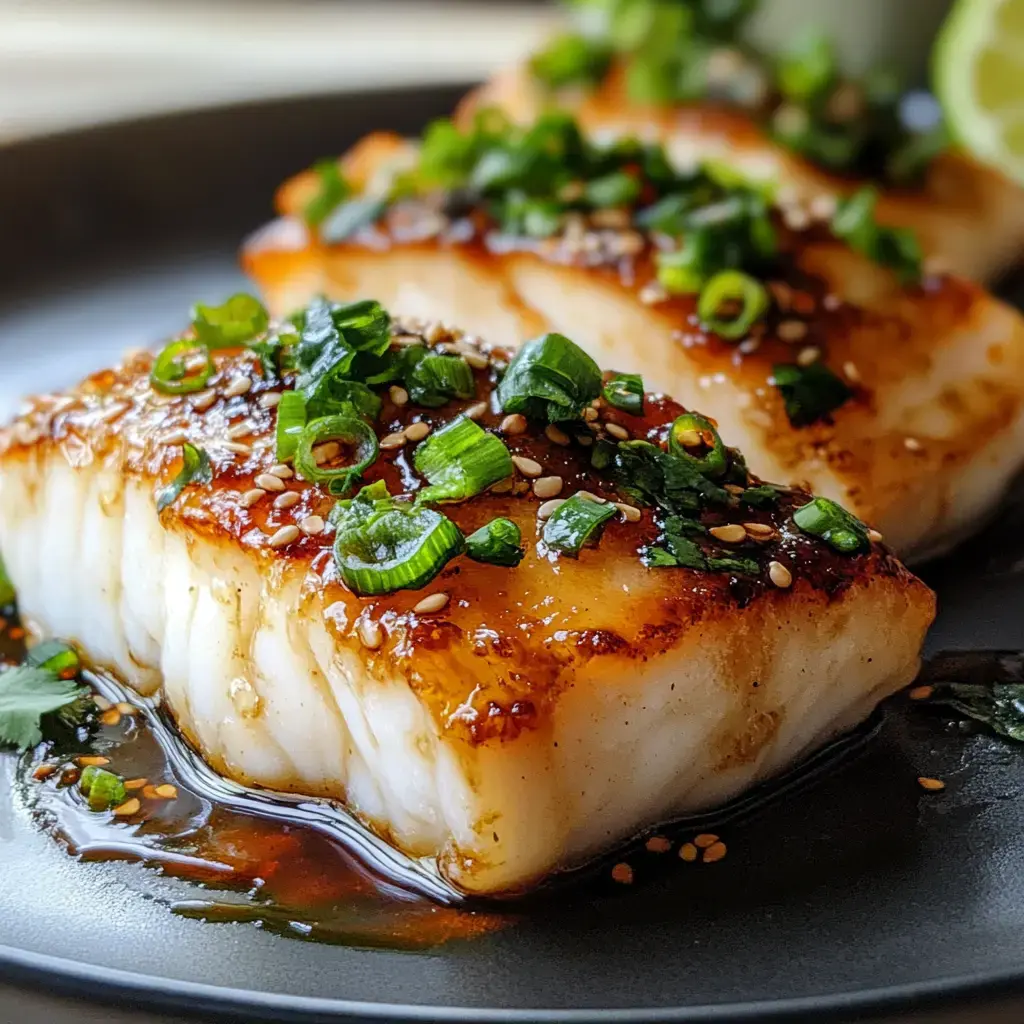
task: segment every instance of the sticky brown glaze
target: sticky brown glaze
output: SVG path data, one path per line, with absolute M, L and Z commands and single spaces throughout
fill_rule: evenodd
M 513 120 L 529 123 L 553 103 L 570 110 L 584 128 L 603 137 L 629 135 L 661 140 L 676 159 L 685 164 L 705 159 L 722 159 L 760 179 L 777 181 L 802 199 L 848 194 L 870 181 L 831 174 L 773 140 L 749 111 L 709 103 L 664 105 L 638 103 L 629 97 L 623 68 L 617 65 L 594 90 L 567 90 L 553 97 L 534 81 L 527 66 L 509 68 L 469 94 L 458 107 L 455 122 L 467 127 L 480 109 L 499 106 Z M 974 280 L 991 281 L 1019 261 L 1024 245 L 1024 189 L 994 169 L 982 165 L 960 150 L 949 149 L 931 162 L 921 183 L 914 187 L 884 189 L 878 205 L 878 218 L 882 223 L 913 228 L 918 233 L 927 253 L 944 267 Z

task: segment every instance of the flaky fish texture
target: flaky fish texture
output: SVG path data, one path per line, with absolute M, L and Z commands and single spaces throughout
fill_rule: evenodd
M 335 499 L 274 464 L 275 385 L 266 381 L 250 352 L 221 351 L 208 390 L 191 397 L 158 396 L 149 384 L 150 356 L 97 374 L 69 393 L 33 398 L 22 416 L 0 436 L 0 545 L 25 617 L 46 633 L 68 638 L 144 695 L 160 694 L 182 731 L 216 770 L 243 783 L 339 800 L 400 849 L 436 859 L 443 876 L 468 894 L 519 892 L 654 823 L 718 803 L 775 774 L 867 716 L 879 701 L 913 679 L 933 607 L 933 595 L 879 543 L 849 557 L 796 529 L 790 513 L 807 495 L 784 492 L 772 510 L 733 507 L 717 521 L 756 523 L 737 553 L 756 562 L 756 576 L 644 566 L 637 551 L 657 535 L 650 509 L 622 511 L 578 558 L 557 557 L 539 541 L 541 502 L 523 476 L 446 511 L 467 534 L 500 514 L 520 525 L 527 555 L 516 569 L 457 558 L 424 590 L 360 599 L 341 583 L 322 521 Z M 511 451 L 563 476 L 563 498 L 578 489 L 614 497 L 591 468 L 585 451 L 533 429 L 504 435 Z M 205 449 L 211 461 L 212 483 L 193 486 L 158 515 L 154 496 L 181 467 L 182 437 Z M 425 411 L 387 391 L 378 430 L 395 433 L 417 420 L 437 428 L 472 402 Z M 668 400 L 650 399 L 644 418 L 605 409 L 604 425 L 641 438 L 682 411 Z M 407 447 L 391 445 L 369 474 L 399 493 L 415 479 Z M 478 370 L 476 401 L 487 401 L 495 376 Z M 501 414 L 474 408 L 482 426 L 499 431 Z M 448 594 L 443 608 L 416 609 L 425 596 Z M 399 324 L 403 343 L 424 328 Z M 452 341 L 445 332 L 429 330 L 432 342 Z
M 663 143 L 672 161 L 684 168 L 706 160 L 721 160 L 754 179 L 775 182 L 801 204 L 850 193 L 870 182 L 831 174 L 771 138 L 748 112 L 710 103 L 669 106 L 637 103 L 628 96 L 622 69 L 614 69 L 595 90 L 559 94 L 558 106 L 569 109 L 588 132 L 600 139 L 634 136 Z M 884 224 L 913 228 L 935 266 L 977 281 L 993 281 L 1024 258 L 1024 189 L 994 169 L 981 164 L 961 151 L 950 149 L 933 160 L 918 187 L 881 188 L 877 219 Z M 460 106 L 456 120 L 467 126 L 479 110 L 497 106 L 513 119 L 527 124 L 552 105 L 551 95 L 535 81 L 525 64 L 507 69 L 467 96 Z
M 547 329 L 568 333 L 604 366 L 642 374 L 647 387 L 664 391 L 716 418 L 725 437 L 744 451 L 754 471 L 765 478 L 793 482 L 840 502 L 880 530 L 902 558 L 914 562 L 940 554 L 984 522 L 1021 466 L 1024 449 L 1024 322 L 1019 313 L 970 282 L 946 275 L 927 277 L 921 286 L 903 287 L 893 274 L 812 228 L 788 236 L 791 266 L 772 287 L 781 320 L 754 346 L 729 344 L 701 329 L 693 297 L 667 297 L 657 289 L 653 239 L 629 227 L 582 226 L 577 233 L 539 242 L 507 239 L 468 219 L 452 221 L 398 207 L 390 218 L 340 244 L 324 245 L 310 235 L 297 214 L 314 181 L 304 174 L 283 185 L 278 198 L 283 217 L 248 240 L 242 261 L 277 315 L 288 314 L 321 293 L 340 300 L 371 294 L 399 313 L 452 322 L 507 347 Z M 853 396 L 820 422 L 793 427 L 772 378 L 776 364 L 820 360 L 847 384 Z M 354 149 L 345 160 L 345 173 L 355 183 L 370 184 L 381 170 L 409 158 L 409 144 L 394 136 L 374 134 Z

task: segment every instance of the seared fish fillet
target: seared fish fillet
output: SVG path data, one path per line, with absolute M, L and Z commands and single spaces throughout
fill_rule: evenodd
M 630 228 L 590 230 L 578 239 L 510 240 L 468 220 L 444 221 L 432 212 L 422 233 L 406 207 L 342 243 L 326 245 L 314 238 L 297 215 L 312 184 L 307 174 L 284 184 L 277 201 L 284 216 L 247 241 L 243 263 L 276 314 L 285 315 L 319 293 L 341 300 L 372 293 L 396 312 L 454 323 L 506 347 L 545 329 L 567 332 L 603 365 L 642 375 L 648 388 L 661 389 L 715 417 L 724 435 L 745 452 L 754 471 L 769 479 L 797 482 L 848 507 L 879 530 L 904 559 L 917 561 L 939 554 L 973 530 L 1000 500 L 1024 453 L 1024 322 L 1018 312 L 967 281 L 949 276 L 928 277 L 921 287 L 903 288 L 890 272 L 814 230 L 793 233 L 788 242 L 792 265 L 774 290 L 783 321 L 752 346 L 726 343 L 701 328 L 692 296 L 665 298 L 654 288 L 656 239 Z M 852 390 L 851 398 L 820 422 L 793 427 L 779 389 L 771 384 L 776 363 L 819 358 Z M 352 182 L 371 182 L 381 168 L 409 158 L 409 144 L 393 136 L 375 135 L 362 142 L 344 161 Z
M 215 351 L 215 373 L 199 396 L 155 394 L 149 355 L 97 374 L 67 394 L 34 397 L 0 444 L 0 545 L 26 619 L 80 644 L 90 658 L 148 696 L 160 692 L 183 732 L 216 770 L 244 783 L 343 801 L 383 836 L 412 855 L 435 857 L 442 874 L 466 893 L 497 894 L 522 890 L 655 822 L 724 801 L 861 721 L 879 700 L 911 681 L 934 606 L 932 593 L 876 541 L 851 556 L 796 528 L 791 513 L 808 495 L 784 490 L 769 510 L 749 507 L 735 483 L 727 504 L 702 512 L 704 525 L 747 522 L 744 541 L 719 544 L 726 555 L 754 562 L 746 572 L 647 567 L 636 553 L 659 536 L 651 508 L 617 511 L 597 543 L 568 558 L 542 541 L 545 514 L 531 465 L 488 492 L 443 509 L 467 534 L 500 515 L 520 526 L 526 556 L 516 568 L 456 558 L 424 589 L 360 598 L 339 579 L 326 520 L 335 499 L 275 464 L 275 404 L 289 384 L 267 380 L 253 351 Z M 392 436 L 365 479 L 386 481 L 393 493 L 419 488 L 411 441 L 392 437 L 417 422 L 417 438 L 467 410 L 515 454 L 562 478 L 562 498 L 585 488 L 599 499 L 619 494 L 590 464 L 589 450 L 534 422 L 505 425 L 491 398 L 500 351 L 482 353 L 463 338 L 458 347 L 475 365 L 475 397 L 426 410 L 386 387 L 376 432 Z M 669 400 L 649 397 L 642 417 L 603 407 L 590 417 L 592 437 L 657 436 L 682 410 Z M 181 468 L 182 437 L 209 453 L 213 482 L 192 484 L 159 515 L 154 497 Z M 421 324 L 396 324 L 397 345 L 420 340 Z M 460 342 L 434 327 L 429 343 Z
M 869 182 L 831 174 L 772 139 L 749 113 L 712 103 L 670 106 L 640 104 L 628 97 L 624 75 L 617 68 L 592 91 L 569 92 L 558 96 L 558 105 L 570 109 L 589 133 L 606 140 L 627 135 L 662 141 L 674 162 L 683 168 L 707 160 L 721 160 L 757 180 L 776 182 L 798 199 L 812 202 L 816 197 L 846 195 Z M 977 281 L 993 281 L 1024 257 L 1024 188 L 960 151 L 950 149 L 932 160 L 921 186 L 883 189 L 878 208 L 880 222 L 914 229 L 935 266 Z M 479 110 L 497 106 L 513 119 L 528 124 L 552 104 L 550 96 L 535 80 L 525 65 L 507 69 L 467 96 L 460 106 L 455 120 L 468 125 Z

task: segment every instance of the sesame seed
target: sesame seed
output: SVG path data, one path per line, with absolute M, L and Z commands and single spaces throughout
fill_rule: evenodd
M 228 438 L 232 440 L 238 440 L 244 437 L 249 436 L 253 433 L 253 425 L 247 420 L 239 423 L 229 428 L 227 432 Z
M 666 301 L 668 297 L 668 293 L 662 285 L 655 280 L 644 285 L 639 291 L 638 296 L 641 302 L 646 305 L 654 305 Z
M 797 364 L 805 367 L 815 363 L 821 357 L 821 349 L 812 345 L 801 349 L 796 358 Z
M 762 339 L 751 337 L 745 339 L 739 343 L 738 349 L 743 355 L 753 354 L 760 346 Z
M 284 480 L 290 479 L 294 477 L 294 472 L 288 465 L 281 463 L 271 467 L 268 472 L 272 475 Z
M 536 479 L 533 485 L 533 491 L 536 497 L 543 499 L 553 498 L 560 494 L 563 487 L 563 480 L 561 476 L 554 475 Z
M 822 300 L 823 307 L 828 311 L 836 311 L 842 306 L 842 299 L 837 295 L 829 293 L 824 296 Z
M 247 508 L 251 508 L 265 497 L 267 492 L 261 488 L 255 488 L 246 492 L 242 495 L 241 502 L 242 507 Z
M 921 787 L 927 791 L 937 792 L 946 788 L 946 784 L 942 780 L 926 777 L 919 777 L 917 781 Z
M 620 425 L 612 422 L 605 423 L 605 428 L 610 435 L 620 440 L 628 440 L 630 436 L 628 431 Z
M 611 877 L 616 883 L 628 885 L 633 883 L 634 877 L 634 873 L 632 868 L 628 863 L 621 862 L 614 865 L 611 872 Z
M 438 612 L 444 609 L 448 604 L 451 596 L 445 592 L 437 592 L 424 598 L 415 605 L 413 609 L 416 614 L 429 614 Z
M 489 361 L 488 357 L 478 351 L 470 350 L 471 351 L 459 350 L 462 357 L 469 366 L 475 369 L 480 370 L 486 369 L 489 365 Z
M 586 490 L 578 490 L 576 493 L 577 496 L 597 504 L 608 504 L 608 499 L 605 498 Z
M 268 392 L 260 396 L 258 400 L 259 406 L 264 409 L 271 409 L 277 407 L 280 403 L 282 397 L 280 393 L 276 392 Z
M 424 335 L 426 341 L 431 344 L 437 344 L 446 340 L 450 337 L 450 333 L 440 321 L 433 321 L 425 328 Z
M 917 452 L 922 450 L 921 442 L 915 438 L 911 437 L 906 437 L 904 440 L 904 445 L 906 449 L 913 452 Z
M 853 383 L 858 383 L 862 380 L 856 364 L 851 361 L 846 361 L 843 365 L 843 372 L 847 379 Z
M 909 699 L 917 701 L 929 699 L 934 694 L 934 687 L 930 685 L 923 685 L 912 688 L 908 693 Z
M 371 619 L 365 618 L 360 620 L 357 631 L 361 643 L 367 648 L 371 650 L 376 650 L 383 644 L 383 632 L 379 623 Z
M 667 838 L 663 836 L 653 836 L 646 841 L 645 848 L 648 852 L 659 854 L 669 852 L 672 847 L 671 841 Z
M 133 797 L 113 809 L 113 815 L 120 817 L 129 817 L 138 813 L 141 808 L 141 803 L 138 798 Z
M 542 476 L 543 468 L 539 463 L 532 459 L 520 456 L 513 456 L 512 461 L 514 465 L 524 477 L 535 478 Z
M 676 439 L 685 447 L 696 447 L 702 444 L 701 434 L 696 429 L 686 429 L 676 433 Z
M 595 422 L 599 417 L 599 413 L 597 409 L 591 406 L 589 406 L 583 410 L 583 420 L 588 423 Z
M 379 442 L 379 447 L 384 450 L 395 450 L 405 446 L 407 439 L 405 433 L 400 431 L 391 433 L 383 437 Z
M 56 765 L 48 764 L 41 764 L 32 773 L 33 778 L 39 781 L 43 780 L 55 773 L 57 769 Z
M 238 377 L 231 381 L 229 385 L 223 389 L 223 393 L 226 398 L 231 398 L 243 396 L 250 391 L 252 384 L 250 379 L 243 377 Z
M 686 862 L 691 863 L 697 860 L 698 854 L 697 847 L 692 843 L 683 843 L 679 851 L 679 857 Z
M 703 856 L 703 862 L 708 864 L 720 861 L 727 855 L 727 848 L 725 844 L 719 841 L 714 843 L 705 850 Z
M 190 400 L 193 409 L 199 412 L 205 412 L 217 401 L 218 395 L 216 391 L 212 389 L 193 395 Z
M 257 487 L 267 491 L 281 492 L 285 490 L 285 483 L 278 477 L 270 473 L 261 473 L 255 478 L 254 482 Z
M 101 695 L 96 694 L 93 698 L 93 701 L 97 708 L 102 711 L 109 710 L 113 705 L 111 701 Z
M 319 466 L 337 457 L 341 450 L 340 445 L 334 441 L 327 441 L 312 448 L 311 452 L 315 464 Z
M 705 849 L 710 847 L 715 843 L 719 841 L 719 837 L 715 834 L 703 833 L 696 836 L 693 842 L 696 847 L 700 849 Z
M 187 433 L 182 429 L 178 429 L 170 432 L 162 436 L 159 443 L 169 446 L 184 444 L 187 440 Z
M 269 547 L 278 548 L 291 544 L 300 537 L 300 532 L 297 526 L 293 525 L 286 525 L 277 530 L 268 540 Z
M 407 404 L 409 400 L 409 394 L 404 388 L 397 385 L 392 385 L 389 389 L 389 396 L 392 403 L 397 406 L 403 406 Z
M 642 514 L 640 510 L 633 506 L 623 503 L 617 502 L 616 506 L 628 522 L 636 522 L 640 521 Z
M 406 437 L 409 441 L 416 442 L 420 441 L 427 437 L 431 430 L 431 425 L 421 421 L 412 424 L 406 428 L 404 432 Z
M 742 524 L 744 528 L 750 536 L 756 540 L 764 540 L 772 538 L 775 534 L 774 530 L 770 525 L 754 522 Z
M 236 454 L 247 455 L 251 454 L 252 450 L 251 445 L 238 441 L 226 440 L 220 445 L 223 449 Z
M 466 417 L 472 420 L 477 420 L 486 414 L 488 410 L 488 406 L 487 402 L 479 402 L 467 408 L 464 413 Z
M 777 587 L 784 590 L 792 585 L 792 574 L 788 568 L 780 562 L 774 560 L 769 563 L 769 576 L 772 583 Z
M 541 504 L 537 511 L 537 515 L 538 519 L 543 521 L 549 519 L 560 506 L 565 503 L 565 499 L 555 498 Z
M 126 790 L 130 792 L 142 789 L 147 785 L 148 779 L 144 777 L 126 780 L 125 780 L 124 785 Z
M 794 231 L 804 231 L 811 225 L 811 217 L 808 211 L 799 206 L 791 206 L 786 208 L 783 215 L 783 219 L 787 227 Z
M 320 515 L 310 515 L 299 522 L 298 526 L 301 531 L 308 536 L 315 536 L 323 533 L 326 525 L 325 521 Z
M 549 424 L 545 430 L 546 437 L 553 443 L 562 446 L 568 446 L 571 442 L 571 438 L 559 427 L 555 424 Z
M 301 499 L 299 492 L 289 491 L 285 491 L 277 496 L 274 500 L 273 505 L 274 509 L 282 510 L 290 508 L 298 504 Z
M 80 767 L 88 767 L 93 766 L 100 767 L 108 765 L 111 760 L 107 757 L 98 755 L 85 755 L 76 759 Z
M 105 726 L 117 726 L 121 720 L 121 714 L 116 708 L 112 708 L 100 714 L 100 722 Z
M 401 347 L 409 347 L 423 344 L 424 339 L 419 334 L 403 333 L 392 336 L 391 344 Z
M 869 527 L 867 534 L 869 541 L 876 543 L 880 543 L 883 539 L 883 535 L 877 530 Z
M 778 339 L 788 342 L 794 342 L 802 340 L 806 335 L 808 330 L 807 324 L 802 321 L 796 320 L 785 320 L 778 325 L 777 332 Z
M 724 525 L 710 528 L 708 532 L 713 537 L 723 542 L 732 544 L 741 543 L 747 539 L 747 533 L 744 527 L 739 524 L 726 524 Z
M 830 220 L 834 215 L 837 209 L 838 204 L 836 196 L 829 194 L 821 194 L 816 196 L 810 201 L 809 208 L 810 213 L 818 220 Z
M 521 435 L 526 431 L 528 423 L 525 417 L 517 413 L 505 416 L 502 420 L 499 426 L 499 430 L 503 433 L 509 435 Z
M 158 796 L 163 799 L 175 799 L 179 793 L 175 785 L 169 784 L 163 784 L 156 786 L 155 791 Z
M 153 785 L 147 785 L 143 787 L 143 796 L 149 800 L 158 800 L 159 798 L 156 793 L 156 787 Z

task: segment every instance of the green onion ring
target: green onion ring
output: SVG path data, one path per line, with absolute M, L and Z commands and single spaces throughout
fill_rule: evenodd
M 343 484 L 343 490 L 352 485 L 377 458 L 379 447 L 375 432 L 366 422 L 354 416 L 337 415 L 318 418 L 308 423 L 299 438 L 294 457 L 295 465 L 305 479 L 314 483 Z M 331 440 L 341 441 L 355 448 L 353 462 L 349 465 L 333 469 L 325 469 L 317 465 L 312 454 L 313 447 Z
M 707 477 L 720 477 L 728 468 L 728 455 L 726 447 L 714 425 L 705 417 L 696 413 L 686 413 L 676 418 L 672 425 L 669 436 L 669 448 L 672 455 L 689 463 L 703 475 Z M 683 443 L 683 438 L 690 432 L 696 433 L 707 450 L 701 455 L 693 455 L 690 449 L 699 446 L 688 446 Z
M 749 275 L 739 271 L 731 270 L 718 273 L 705 284 L 700 293 L 697 310 L 701 320 L 708 328 L 721 337 L 730 340 L 738 340 L 747 335 L 753 325 L 763 317 L 769 306 L 769 295 L 764 285 Z M 737 300 L 741 305 L 740 313 L 733 317 L 721 317 L 719 314 L 723 303 Z
M 202 391 L 206 386 L 216 370 L 208 346 L 202 343 L 187 339 L 181 339 L 166 346 L 158 355 L 150 375 L 151 383 L 155 390 L 165 394 L 179 395 Z M 189 376 L 181 356 L 188 352 L 204 355 L 206 362 L 202 372 Z

